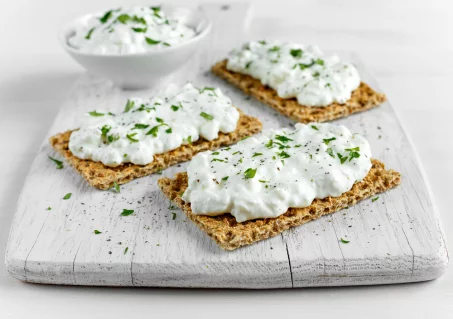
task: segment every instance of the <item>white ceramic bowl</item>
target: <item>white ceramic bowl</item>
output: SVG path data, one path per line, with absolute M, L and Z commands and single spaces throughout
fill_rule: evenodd
M 75 20 L 65 27 L 60 35 L 60 42 L 64 49 L 82 66 L 90 72 L 103 76 L 111 80 L 119 86 L 125 89 L 141 89 L 151 87 L 184 65 L 197 51 L 203 47 L 202 43 L 210 31 L 211 25 L 210 21 L 202 11 L 198 9 L 176 7 L 163 5 L 161 9 L 169 15 L 184 19 L 186 24 L 195 30 L 196 36 L 176 46 L 143 53 L 121 54 L 99 54 L 82 52 L 68 44 L 68 39 L 75 34 L 76 27 L 86 24 L 89 18 L 95 15 L 103 15 L 101 14 L 89 14 L 81 17 Z

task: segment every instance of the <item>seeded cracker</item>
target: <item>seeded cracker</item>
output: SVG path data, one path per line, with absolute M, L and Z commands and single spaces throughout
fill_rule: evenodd
M 360 182 L 355 183 L 350 191 L 344 193 L 338 197 L 328 197 L 324 199 L 315 199 L 310 206 L 303 208 L 291 208 L 284 214 L 276 218 L 260 219 L 237 223 L 234 217 L 230 214 L 225 214 L 218 216 L 195 215 L 191 211 L 190 203 L 185 203 L 181 197 L 188 185 L 188 178 L 187 173 L 178 173 L 174 179 L 162 178 L 157 182 L 164 194 L 186 213 L 189 218 L 221 247 L 226 250 L 233 250 L 242 246 L 275 236 L 292 227 L 299 226 L 324 215 L 332 213 L 353 205 L 359 201 L 390 189 L 400 184 L 400 174 L 392 170 L 386 170 L 384 164 L 378 160 L 372 159 L 372 167 L 367 176 Z
M 244 138 L 257 133 L 261 131 L 262 125 L 260 121 L 239 111 L 240 116 L 236 130 L 230 133 L 226 134 L 219 132 L 219 137 L 212 141 L 208 141 L 202 138 L 191 144 L 187 145 L 183 145 L 172 151 L 161 154 L 155 154 L 153 162 L 146 165 L 138 165 L 130 163 L 125 163 L 116 167 L 108 167 L 101 163 L 88 160 L 79 159 L 72 154 L 68 147 L 69 139 L 72 131 L 67 131 L 51 137 L 49 141 L 52 147 L 64 157 L 70 165 L 74 167 L 91 186 L 105 190 L 113 187 L 115 182 L 118 184 L 123 184 L 137 178 L 146 176 L 167 168 L 172 165 L 189 160 L 195 155 L 200 152 L 208 150 L 213 150 L 225 146 L 233 144 Z
M 212 72 L 240 89 L 245 93 L 254 97 L 264 103 L 275 109 L 279 112 L 295 121 L 303 123 L 316 122 L 324 122 L 348 116 L 354 113 L 361 112 L 373 108 L 386 101 L 385 95 L 376 92 L 364 82 L 352 93 L 351 99 L 344 104 L 340 104 L 334 103 L 325 107 L 308 107 L 299 104 L 296 98 L 288 99 L 280 98 L 275 90 L 266 86 L 262 85 L 260 81 L 251 77 L 251 76 L 231 71 L 226 68 L 227 61 L 224 60 L 219 62 L 212 67 Z

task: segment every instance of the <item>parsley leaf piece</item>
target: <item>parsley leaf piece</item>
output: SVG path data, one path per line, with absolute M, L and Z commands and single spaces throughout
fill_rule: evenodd
M 266 43 L 266 41 L 262 40 L 257 42 L 261 44 L 261 45 L 265 45 Z
M 320 59 L 318 59 L 314 62 L 319 65 L 324 66 L 324 60 Z
M 265 143 L 265 147 L 270 148 L 272 148 L 273 144 L 273 140 L 271 138 L 266 145 Z
M 180 106 L 174 105 L 173 106 L 172 104 L 171 109 L 176 112 L 177 111 L 179 110 Z
M 128 100 L 125 106 L 124 113 L 127 113 L 128 112 L 134 107 L 135 103 L 134 101 L 130 100 Z
M 272 52 L 276 52 L 280 50 L 280 47 L 278 46 L 274 46 L 267 51 Z
M 106 115 L 104 113 L 100 113 L 95 110 L 95 111 L 88 112 L 89 115 L 91 116 L 98 117 Z
M 204 88 L 200 90 L 200 94 L 204 93 L 206 91 L 211 91 L 215 93 L 214 90 L 215 92 L 215 88 L 213 87 L 204 87 Z
M 147 28 L 132 28 L 133 31 L 139 33 L 145 33 L 147 32 Z
M 94 234 L 101 234 L 102 232 L 98 230 L 94 230 Z
M 249 69 L 249 68 L 253 61 L 250 61 L 246 63 L 245 68 L 248 69 Z
M 217 155 L 221 154 L 217 151 L 215 152 L 213 152 L 212 155 Z
M 374 202 L 378 200 L 379 199 L 379 195 L 378 197 L 372 198 L 372 202 Z
M 46 210 L 50 211 L 52 208 L 50 207 L 49 206 Z
M 336 140 L 336 138 L 334 137 L 330 137 L 332 138 L 324 139 L 323 138 L 323 142 L 327 145 L 332 141 Z
M 163 123 L 165 121 L 163 119 L 156 117 L 156 121 L 159 123 Z
M 221 179 L 223 181 L 227 181 L 229 177 L 230 176 L 226 176 Z
M 352 161 L 352 159 L 357 158 L 361 157 L 360 156 L 360 153 L 353 151 L 354 152 L 350 152 L 349 157 L 350 155 L 349 160 L 350 161 Z
M 145 129 L 149 127 L 149 125 L 145 124 L 136 123 L 133 129 Z
M 114 184 L 114 188 L 117 193 L 120 193 L 120 186 L 119 185 L 115 180 Z
M 47 157 L 54 162 L 57 166 L 57 169 L 62 169 L 64 167 L 63 162 L 49 156 Z
M 264 154 L 255 152 L 252 157 L 260 156 Z
M 288 142 L 289 141 L 293 141 L 293 140 L 285 136 L 280 135 L 276 135 L 275 139 L 276 139 L 284 143 Z
M 207 113 L 203 112 L 201 112 L 200 115 L 201 116 L 207 120 L 213 120 L 214 117 L 211 115 Z
M 168 134 L 172 133 L 172 128 L 168 128 L 168 129 L 164 131 Z
M 67 200 L 71 198 L 72 194 L 73 193 L 67 193 L 63 198 L 63 200 Z
M 335 158 L 332 148 L 327 148 L 326 151 L 332 158 Z
M 112 15 L 113 10 L 111 10 L 107 11 L 100 19 L 99 17 L 100 22 L 104 24 L 105 23 L 109 20 Z
M 132 144 L 133 143 L 139 142 L 139 140 L 134 138 L 137 133 L 132 133 L 134 134 L 127 134 L 126 136 Z
M 124 251 L 124 255 L 127 253 L 129 248 L 127 246 Z
M 145 37 L 145 39 L 148 45 L 155 45 L 160 43 L 161 41 L 154 40 L 148 37 Z
M 338 158 L 340 159 L 340 163 L 343 164 L 344 164 L 344 163 L 348 158 L 347 156 L 343 156 L 339 153 L 337 153 Z
M 90 29 L 85 37 L 86 40 L 90 40 L 92 34 L 95 29 L 95 27 L 94 27 Z
M 283 158 L 289 158 L 290 156 L 289 154 L 284 151 L 281 152 L 276 154 L 280 157 Z
M 134 213 L 134 210 L 123 209 L 122 213 L 119 215 L 124 216 L 128 216 Z
M 318 127 L 314 125 L 311 125 L 311 128 L 315 130 L 319 131 Z
M 291 49 L 290 52 L 291 55 L 296 58 L 300 58 L 302 56 L 303 52 L 301 49 Z
M 112 143 L 113 142 L 119 140 L 120 136 L 118 135 L 110 135 L 107 137 L 108 143 Z
M 250 179 L 255 177 L 257 169 L 248 168 L 244 173 L 246 179 Z
M 321 74 L 317 71 L 311 75 L 314 77 L 317 77 Z
M 117 21 L 118 21 L 123 24 L 126 24 L 130 19 L 131 21 L 131 17 L 127 14 L 121 14 L 121 15 L 117 17 Z
M 345 149 L 345 151 L 352 152 L 356 151 L 356 152 L 360 151 L 360 147 L 356 147 L 354 148 L 349 148 Z
M 351 242 L 342 238 L 340 238 L 340 242 L 345 244 L 349 244 L 347 243 Z
M 155 126 L 149 130 L 146 134 L 147 135 L 154 135 L 152 136 L 157 137 L 158 130 L 160 125 L 156 125 L 158 126 Z

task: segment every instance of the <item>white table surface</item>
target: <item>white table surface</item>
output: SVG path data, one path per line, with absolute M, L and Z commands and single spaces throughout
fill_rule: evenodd
M 250 35 L 268 33 L 271 38 L 291 39 L 291 35 L 304 36 L 306 43 L 317 43 L 324 49 L 341 51 L 352 50 L 358 53 L 379 81 L 382 88 L 397 111 L 419 154 L 433 191 L 440 213 L 448 244 L 452 243 L 453 216 L 448 209 L 451 193 L 453 148 L 451 124 L 453 117 L 453 104 L 451 96 L 453 77 L 453 2 L 448 0 L 406 1 L 337 1 L 333 0 L 277 1 L 268 0 L 254 2 L 249 30 Z M 101 288 L 49 286 L 25 284 L 10 277 L 0 262 L 0 318 L 111 318 L 164 316 L 173 317 L 225 318 L 235 315 L 269 317 L 290 317 L 317 314 L 321 318 L 393 318 L 430 318 L 450 317 L 453 310 L 453 272 L 449 271 L 440 279 L 425 283 L 372 287 L 305 289 L 259 291 Z M 83 13 L 114 6 L 127 1 L 87 0 L 69 1 L 47 0 L 4 0 L 2 6 L 0 25 L 0 131 L 1 141 L 0 166 L 0 256 L 4 255 L 10 225 L 19 193 L 31 163 L 46 132 L 74 80 L 84 71 L 61 50 L 56 39 L 56 29 L 66 21 Z M 135 1 L 135 3 L 150 3 L 150 1 Z M 227 1 L 216 1 L 221 5 Z

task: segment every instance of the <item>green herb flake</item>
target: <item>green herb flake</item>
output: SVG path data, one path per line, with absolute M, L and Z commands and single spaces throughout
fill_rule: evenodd
M 140 142 L 139 141 L 139 140 L 135 138 L 134 138 L 137 134 L 138 133 L 135 133 L 131 134 L 127 134 L 126 136 L 128 140 L 132 143 Z
M 250 179 L 255 177 L 257 169 L 248 168 L 244 173 L 246 179 Z
M 100 117 L 105 115 L 104 113 L 100 113 L 95 110 L 95 111 L 88 112 L 89 115 L 95 117 Z
M 171 109 L 176 112 L 177 111 L 178 111 L 181 106 L 173 105 L 172 104 Z
M 272 52 L 276 52 L 280 50 L 280 47 L 279 46 L 275 46 L 271 48 L 267 51 Z
M 217 155 L 221 154 L 217 151 L 215 152 L 213 152 L 212 155 Z
M 320 59 L 318 59 L 314 62 L 319 65 L 324 66 L 324 60 Z
M 160 43 L 162 41 L 159 41 L 152 39 L 148 37 L 145 37 L 146 43 L 149 45 L 156 45 Z
M 312 75 L 313 77 L 317 77 L 321 74 L 317 71 L 313 73 Z
M 372 198 L 372 202 L 374 202 L 378 200 L 379 199 L 379 195 L 378 197 Z
M 340 238 L 340 242 L 344 244 L 347 244 L 351 241 L 346 240 L 342 238 Z
M 175 212 L 172 212 L 172 220 L 175 220 L 177 216 Z
M 201 116 L 207 120 L 213 120 L 214 117 L 211 115 L 207 113 L 203 112 L 201 112 L 200 115 Z
M 221 179 L 223 181 L 227 181 L 229 177 L 230 176 L 226 176 Z
M 102 232 L 98 230 L 94 230 L 94 234 L 99 235 L 97 234 L 102 234 Z
M 50 211 L 52 208 L 50 207 L 49 206 L 46 210 Z
M 293 141 L 293 140 L 285 136 L 280 135 L 276 135 L 275 139 L 276 139 L 284 143 L 287 143 L 289 141 Z
M 126 24 L 130 19 L 131 21 L 131 17 L 127 14 L 121 14 L 121 15 L 117 17 L 117 21 L 118 21 L 123 24 Z
M 296 58 L 300 58 L 302 56 L 303 52 L 301 49 L 291 49 L 290 52 L 291 55 Z
M 257 42 L 260 43 L 258 44 L 265 45 L 267 42 L 263 40 L 262 40 Z
M 172 128 L 168 128 L 167 130 L 164 131 L 168 134 L 171 134 L 172 132 Z
M 215 88 L 213 87 L 205 87 L 199 91 L 201 92 L 199 93 L 204 93 L 206 91 L 211 91 L 215 93 L 214 90 L 215 92 Z
M 145 33 L 147 32 L 147 28 L 132 28 L 133 31 L 139 33 Z
M 124 216 L 128 216 L 134 213 L 134 210 L 123 209 L 122 213 L 119 215 Z
M 88 31 L 88 32 L 85 37 L 86 40 L 90 40 L 92 34 L 95 29 L 95 27 L 94 27 L 92 28 Z
M 248 69 L 249 69 L 249 68 L 253 61 L 250 61 L 246 63 L 245 68 Z
M 323 138 L 323 142 L 327 145 L 332 141 L 336 140 L 336 138 L 334 137 L 330 137 L 332 138 L 324 139 Z
M 100 22 L 104 24 L 105 23 L 109 20 L 112 15 L 112 12 L 115 10 L 111 10 L 107 11 L 100 19 L 99 17 Z
M 319 131 L 318 127 L 314 125 L 311 125 L 311 128 L 315 130 Z
M 136 123 L 133 129 L 145 129 L 149 127 L 149 125 L 145 124 Z
M 52 156 L 48 156 L 48 158 L 56 164 L 57 168 L 58 169 L 62 169 L 64 167 L 63 162 L 51 157 Z
M 63 200 L 67 200 L 71 198 L 72 194 L 73 193 L 67 193 L 63 198 Z
M 114 188 L 117 193 L 120 193 L 120 186 L 119 185 L 115 180 L 114 184 Z
M 340 159 L 340 163 L 343 164 L 344 164 L 344 163 L 348 158 L 347 156 L 343 156 L 339 153 L 337 153 L 338 158 Z
M 333 152 L 332 148 L 327 148 L 326 151 L 332 158 L 335 158 L 335 156 Z
M 134 101 L 130 100 L 128 100 L 125 106 L 124 113 L 127 113 L 128 112 L 134 107 L 135 103 Z
M 127 253 L 129 249 L 127 246 L 124 250 L 124 255 L 127 254 Z
M 281 152 L 276 154 L 280 157 L 283 158 L 289 158 L 290 156 L 289 154 L 284 151 Z
M 264 154 L 256 152 L 255 152 L 252 157 L 262 156 Z

